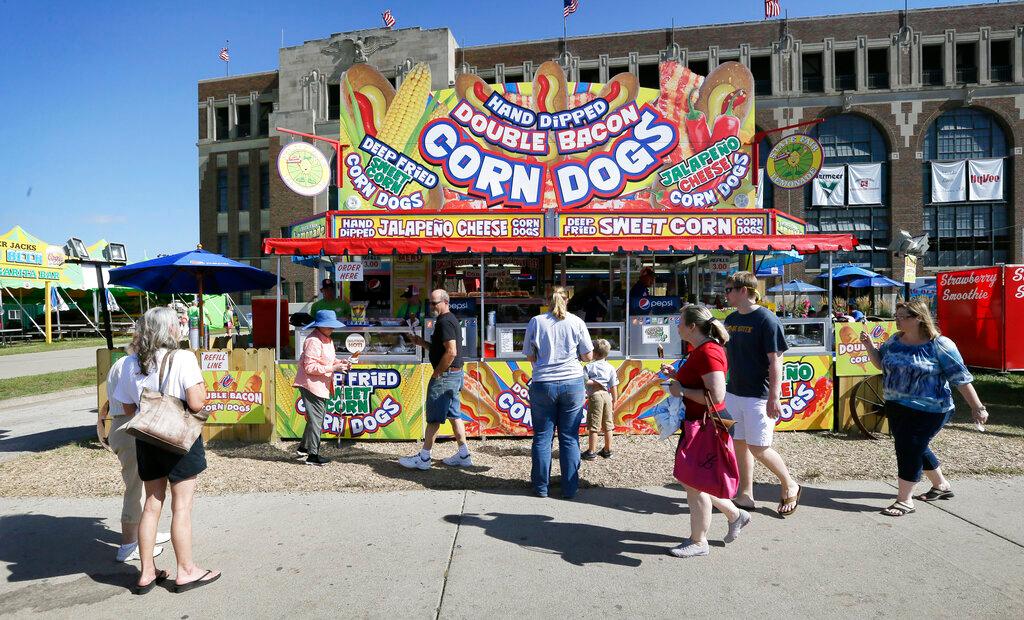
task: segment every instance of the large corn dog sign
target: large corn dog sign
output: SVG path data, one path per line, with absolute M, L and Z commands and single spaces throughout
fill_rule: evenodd
M 661 63 L 661 89 L 640 88 L 635 75 L 621 72 L 605 84 L 569 83 L 562 68 L 555 62 L 543 63 L 530 83 L 491 85 L 472 74 L 459 74 L 453 88 L 430 92 L 430 70 L 424 63 L 413 67 L 397 91 L 376 69 L 362 63 L 345 72 L 341 85 L 341 142 L 347 144 L 338 209 L 396 212 L 508 208 L 523 210 L 558 209 L 602 209 L 659 210 L 754 206 L 755 189 L 750 182 L 751 161 L 748 143 L 753 134 L 753 78 L 741 63 L 723 63 L 706 80 L 674 61 Z

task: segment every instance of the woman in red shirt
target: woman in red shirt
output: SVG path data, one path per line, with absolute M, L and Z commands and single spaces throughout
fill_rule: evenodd
M 680 335 L 691 352 L 670 383 L 669 389 L 672 395 L 684 398 L 685 412 L 680 441 L 686 441 L 694 435 L 708 410 L 704 391 L 709 392 L 716 411 L 723 411 L 728 365 L 724 346 L 729 337 L 724 325 L 714 317 L 706 307 L 691 305 L 683 309 L 679 327 Z M 714 497 L 683 484 L 690 512 L 691 535 L 669 552 L 676 557 L 689 557 L 706 556 L 710 552 L 707 537 L 713 506 L 726 516 L 729 522 L 728 532 L 724 538 L 725 543 L 732 542 L 750 521 L 750 513 L 737 507 L 731 500 Z M 663 365 L 662 372 L 670 375 L 674 369 L 669 365 Z

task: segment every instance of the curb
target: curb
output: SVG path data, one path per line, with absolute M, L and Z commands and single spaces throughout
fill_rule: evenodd
M 94 385 L 85 387 L 39 395 L 22 397 L 5 400 L 0 400 L 0 410 L 3 410 L 28 405 L 89 395 L 95 395 L 97 389 Z

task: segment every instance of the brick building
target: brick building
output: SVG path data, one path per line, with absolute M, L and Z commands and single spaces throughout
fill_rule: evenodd
M 931 249 L 924 261 L 926 270 L 1024 260 L 1024 1 L 998 4 L 832 16 L 628 32 L 570 38 L 566 46 L 559 39 L 459 48 L 449 29 L 367 30 L 341 34 L 280 50 L 280 68 L 272 72 L 200 81 L 198 87 L 201 239 L 206 246 L 233 256 L 258 256 L 260 236 L 279 236 L 288 224 L 326 210 L 333 193 L 310 199 L 287 190 L 273 168 L 280 145 L 292 139 L 273 130 L 277 126 L 335 138 L 338 134 L 338 83 L 342 72 L 360 55 L 398 84 L 413 60 L 430 62 L 435 88 L 446 87 L 458 71 L 472 71 L 491 83 L 532 80 L 535 68 L 548 59 L 561 59 L 571 81 L 602 82 L 622 70 L 636 73 L 642 86 L 658 87 L 658 61 L 667 57 L 678 58 L 703 75 L 722 62 L 735 59 L 749 66 L 755 78 L 758 129 L 772 129 L 820 117 L 826 120 L 806 132 L 819 138 L 829 163 L 882 163 L 883 197 L 881 206 L 811 207 L 810 186 L 797 190 L 765 189 L 765 205 L 805 218 L 813 230 L 854 233 L 862 242 L 858 250 L 840 258 L 901 276 L 902 265 L 893 265 L 886 248 L 895 230 L 930 235 Z M 929 162 L 1004 157 L 1005 190 L 1001 201 L 931 204 Z M 315 292 L 310 269 L 285 268 L 286 292 L 292 301 L 308 300 Z M 819 266 L 813 258 L 804 265 L 811 271 Z

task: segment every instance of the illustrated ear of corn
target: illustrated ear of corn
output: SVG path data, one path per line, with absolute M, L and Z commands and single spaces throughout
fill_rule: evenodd
M 431 75 L 429 67 L 426 63 L 418 63 L 406 75 L 385 115 L 381 130 L 376 138 L 429 169 L 434 170 L 433 166 L 426 164 L 419 152 L 418 141 L 420 131 L 425 124 L 437 111 L 437 104 L 428 108 L 427 104 L 430 97 Z M 424 194 L 424 208 L 440 209 L 443 205 L 443 193 L 440 183 L 430 190 L 426 190 L 414 182 L 410 182 L 402 192 L 403 196 L 422 190 Z

